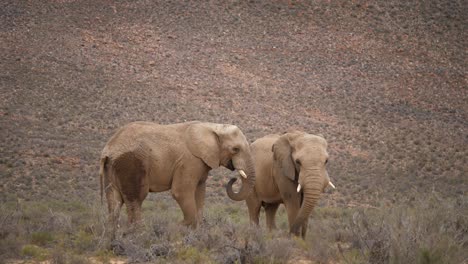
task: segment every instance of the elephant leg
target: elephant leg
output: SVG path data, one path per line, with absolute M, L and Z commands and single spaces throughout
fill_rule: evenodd
M 256 197 L 255 193 L 254 193 L 246 199 L 246 205 L 247 203 L 249 213 L 250 221 L 252 224 L 259 225 L 259 218 L 261 206 L 261 201 Z
M 128 222 L 129 226 L 140 224 L 142 219 L 142 204 L 149 192 L 149 189 L 144 187 L 140 186 L 138 191 L 135 195 L 134 191 L 130 194 L 123 194 L 123 199 L 126 206 L 128 218 Z
M 291 228 L 299 212 L 300 208 L 299 202 L 294 200 L 288 200 L 284 201 L 284 205 L 285 205 L 288 218 L 289 229 L 291 230 Z
M 197 226 L 197 221 L 198 219 L 197 214 L 198 212 L 197 208 L 196 195 L 195 195 L 198 183 L 190 181 L 185 181 L 180 174 L 175 176 L 173 180 L 171 189 L 172 195 L 179 205 L 182 211 L 184 216 L 184 220 L 182 222 L 183 225 L 190 226 L 194 228 Z
M 195 193 L 196 204 L 197 210 L 198 223 L 202 223 L 203 217 L 203 212 L 205 196 L 206 188 L 206 183 L 204 182 L 200 182 L 197 187 Z
M 142 188 L 136 196 L 134 193 L 130 194 L 123 194 L 123 200 L 126 207 L 127 214 L 128 218 L 127 220 L 128 224 L 127 225 L 127 229 L 124 233 L 124 236 L 132 232 L 139 227 L 142 221 L 142 204 L 148 193 L 148 191 Z
M 142 161 L 132 153 L 129 152 L 121 155 L 114 161 L 113 172 L 123 200 L 127 208 L 128 220 L 129 225 L 132 225 L 141 221 L 141 206 L 149 191 L 149 186 L 145 168 Z
M 126 206 L 126 209 L 128 217 L 128 223 L 126 229 L 123 233 L 124 237 L 132 233 L 140 227 L 141 227 L 142 221 L 142 204 L 143 200 L 130 200 L 124 197 L 124 202 Z
M 266 217 L 266 224 L 269 231 L 273 230 L 271 229 L 276 229 L 275 218 L 277 210 L 279 206 L 279 203 L 275 203 L 277 204 L 265 204 L 264 209 L 265 207 Z
M 115 236 L 117 229 L 119 218 L 121 208 L 123 204 L 123 202 L 122 198 L 118 192 L 118 191 L 113 188 L 113 186 L 109 185 L 108 186 L 105 191 L 106 198 L 108 207 L 109 217 L 110 233 L 110 237 L 111 241 L 115 239 Z
M 141 214 L 142 201 L 136 200 L 131 201 L 123 199 L 125 200 L 125 201 L 128 217 L 128 221 L 129 225 L 132 225 L 140 223 L 142 219 Z
M 184 216 L 184 220 L 182 222 L 183 225 L 190 226 L 194 228 L 197 226 L 197 219 L 198 221 L 197 212 L 197 207 L 196 202 L 195 195 L 194 191 L 183 192 L 177 191 L 173 191 L 172 194 L 175 200 L 176 200 L 180 207 L 182 211 Z
M 193 228 L 197 227 L 201 212 L 203 209 L 206 185 L 205 183 L 210 169 L 206 164 L 197 159 L 193 161 L 188 161 L 178 168 L 174 173 L 171 188 L 172 195 L 179 205 L 185 217 L 181 224 L 193 227 Z

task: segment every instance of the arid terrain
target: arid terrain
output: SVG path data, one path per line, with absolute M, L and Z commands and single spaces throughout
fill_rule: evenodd
M 0 2 L 0 202 L 0 259 L 51 260 L 55 263 L 86 263 L 92 256 L 106 262 L 121 254 L 124 261 L 224 263 L 281 263 L 295 261 L 330 263 L 467 263 L 468 233 L 468 113 L 467 44 L 468 6 L 467 1 L 304 1 L 238 1 L 81 1 L 67 0 L 45 1 L 7 1 Z M 280 210 L 280 233 L 251 235 L 244 203 L 234 202 L 227 198 L 224 185 L 234 173 L 222 168 L 210 172 L 207 194 L 208 232 L 178 230 L 186 237 L 162 235 L 156 240 L 147 234 L 135 241 L 151 241 L 138 244 L 125 239 L 116 247 L 126 252 L 106 251 L 102 241 L 105 208 L 100 205 L 98 173 L 100 151 L 118 127 L 137 119 L 165 124 L 196 120 L 238 125 L 251 142 L 264 135 L 296 129 L 323 134 L 328 141 L 330 158 L 328 171 L 337 189 L 327 191 L 310 222 L 310 237 L 303 242 L 288 238 L 284 212 Z M 181 220 L 181 212 L 168 193 L 150 195 L 145 211 L 149 230 L 160 230 Z M 149 255 L 144 253 L 163 238 L 178 245 L 165 253 Z M 407 216 L 419 224 L 428 222 L 424 234 L 409 229 L 418 226 L 404 225 L 408 229 L 400 230 L 397 223 Z M 215 246 L 224 242 L 240 245 L 236 253 L 216 254 Z M 287 247 L 300 256 L 272 254 Z M 394 245 L 405 246 L 416 254 L 403 255 Z M 396 239 L 414 231 L 417 241 Z M 232 229 L 241 230 L 233 240 L 225 233 Z M 440 241 L 441 225 L 448 237 Z M 315 236 L 328 239 L 326 243 L 318 243 Z M 217 240 L 203 236 L 212 231 Z M 365 234 L 356 238 L 358 230 Z

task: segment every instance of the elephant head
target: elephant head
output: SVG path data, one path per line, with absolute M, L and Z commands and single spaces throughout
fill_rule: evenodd
M 323 136 L 313 135 L 301 132 L 284 133 L 274 144 L 272 149 L 276 167 L 282 175 L 298 183 L 297 188 L 297 192 L 303 191 L 303 201 L 298 215 L 291 226 L 290 232 L 299 236 L 300 228 L 307 223 L 308 218 L 325 188 L 329 185 L 334 187 L 330 180 L 326 169 L 326 165 L 328 160 L 327 143 Z
M 236 180 L 236 178 L 230 180 L 227 189 L 227 193 L 230 198 L 237 201 L 245 200 L 253 189 L 255 181 L 255 173 L 253 161 L 248 141 L 242 132 L 237 126 L 220 124 L 204 123 L 195 123 L 189 127 L 187 142 L 188 147 L 193 155 L 203 160 L 210 168 L 214 169 L 220 166 L 223 166 L 233 171 L 237 169 L 242 181 L 242 186 L 236 194 L 232 189 L 232 185 Z

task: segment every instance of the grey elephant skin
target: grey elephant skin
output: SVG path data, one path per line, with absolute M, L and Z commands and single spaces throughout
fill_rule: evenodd
M 237 170 L 242 177 L 242 185 L 238 193 L 230 193 L 230 197 L 236 200 L 245 200 L 252 190 L 255 179 L 254 167 L 248 142 L 240 129 L 233 125 L 196 122 L 191 122 L 167 125 L 161 125 L 149 122 L 133 122 L 119 129 L 108 141 L 101 154 L 100 167 L 101 199 L 105 194 L 107 202 L 110 220 L 112 227 L 112 238 L 115 238 L 115 233 L 120 210 L 124 203 L 127 210 L 129 226 L 141 220 L 141 205 L 149 192 L 160 192 L 171 190 L 172 195 L 179 205 L 183 213 L 183 224 L 189 226 L 196 227 L 202 218 L 206 186 L 205 182 L 210 170 L 223 166 L 231 170 Z
M 278 207 L 282 202 L 285 206 L 289 224 L 290 232 L 295 235 L 305 237 L 307 231 L 308 219 L 322 193 L 328 185 L 334 187 L 329 178 L 326 166 L 328 160 L 327 143 L 323 136 L 310 134 L 298 131 L 294 131 L 280 135 L 275 134 L 266 136 L 257 140 L 250 145 L 255 164 L 256 178 L 254 190 L 246 200 L 251 223 L 259 225 L 259 215 L 261 207 L 265 207 L 266 217 L 266 224 L 268 229 L 276 228 L 275 223 L 275 217 Z M 229 182 L 228 187 L 228 194 L 232 189 Z

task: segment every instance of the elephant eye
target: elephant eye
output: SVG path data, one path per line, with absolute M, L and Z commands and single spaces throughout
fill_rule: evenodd
M 295 160 L 296 164 L 300 166 L 301 164 L 300 160 L 298 159 Z
M 238 153 L 240 150 L 240 148 L 238 147 L 233 147 L 232 149 L 233 153 Z
M 325 164 L 325 166 L 328 162 L 328 159 L 326 159 Z

